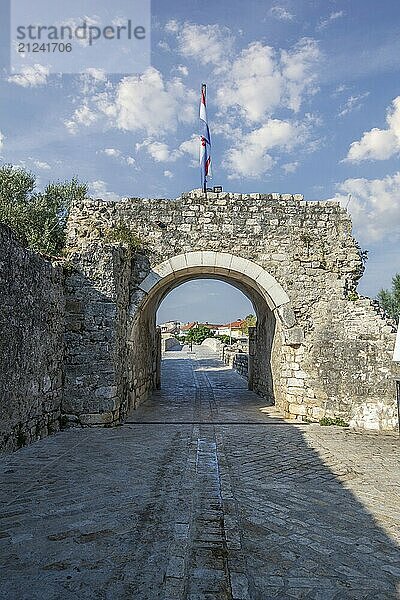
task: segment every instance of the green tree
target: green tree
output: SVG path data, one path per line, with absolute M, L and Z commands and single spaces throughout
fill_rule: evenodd
M 87 195 L 87 186 L 78 182 L 76 178 L 65 182 L 49 183 L 43 192 L 35 192 L 36 181 L 33 174 L 20 168 L 10 165 L 2 165 L 0 169 L 0 221 L 10 226 L 21 240 L 26 242 L 30 249 L 49 255 L 59 255 L 65 244 L 65 227 L 72 201 L 82 199 Z
M 256 316 L 252 314 L 250 314 L 245 317 L 242 327 L 242 332 L 248 335 L 248 328 L 250 327 L 254 327 L 256 324 Z
M 186 342 L 192 342 L 196 344 L 201 344 L 205 339 L 209 338 L 214 337 L 214 333 L 205 325 L 198 325 L 191 328 L 188 332 L 186 336 Z
M 229 335 L 221 334 L 223 335 L 216 335 L 215 337 L 219 340 L 224 344 L 229 345 L 231 341 L 231 339 Z
M 392 280 L 392 290 L 381 289 L 377 296 L 379 303 L 386 313 L 397 322 L 399 322 L 400 314 L 400 274 L 396 274 Z

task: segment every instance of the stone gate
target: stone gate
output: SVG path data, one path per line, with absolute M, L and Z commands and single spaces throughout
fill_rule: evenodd
M 66 281 L 66 349 L 63 412 L 68 423 L 86 425 L 112 425 L 120 423 L 131 409 L 142 403 L 159 383 L 159 348 L 155 321 L 157 309 L 165 296 L 176 286 L 194 278 L 217 278 L 236 286 L 251 300 L 258 317 L 252 367 L 252 387 L 270 403 L 275 403 L 287 418 L 317 420 L 324 416 L 341 417 L 356 427 L 387 430 L 396 428 L 397 416 L 394 389 L 395 366 L 391 361 L 395 338 L 394 325 L 382 317 L 374 301 L 357 296 L 356 287 L 363 272 L 362 253 L 352 235 L 350 217 L 337 202 L 304 202 L 301 195 L 208 193 L 192 191 L 175 200 L 133 198 L 117 202 L 90 199 L 74 204 L 69 218 L 67 248 L 70 271 Z M 141 249 L 109 240 L 120 227 L 130 229 L 140 243 Z

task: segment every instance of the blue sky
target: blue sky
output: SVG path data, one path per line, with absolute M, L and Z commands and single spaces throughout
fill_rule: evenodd
M 400 270 L 399 242 L 400 218 L 400 60 L 400 3 L 396 0 L 247 1 L 229 0 L 192 2 L 152 0 L 152 66 L 141 74 L 109 75 L 97 67 L 79 75 L 49 74 L 45 67 L 33 66 L 16 75 L 4 74 L 0 82 L 0 160 L 25 166 L 37 174 L 40 185 L 51 179 L 66 179 L 75 175 L 89 183 L 91 194 L 97 197 L 176 197 L 182 192 L 199 186 L 199 173 L 196 165 L 199 89 L 203 80 L 208 83 L 208 111 L 213 144 L 214 182 L 231 191 L 301 193 L 309 200 L 337 198 L 346 204 L 349 192 L 353 195 L 349 207 L 353 217 L 355 234 L 370 256 L 359 291 L 373 297 L 380 288 L 389 286 L 393 274 Z M 208 282 L 187 284 L 165 300 L 160 317 L 215 320 L 221 306 L 230 306 L 226 321 L 238 317 L 245 308 L 223 283 Z M 204 314 L 204 296 L 209 297 L 209 316 Z

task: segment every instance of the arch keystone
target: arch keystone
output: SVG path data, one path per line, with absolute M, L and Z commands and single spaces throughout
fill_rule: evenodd
M 214 251 L 202 251 L 202 264 L 211 268 L 212 272 L 214 272 L 216 263 L 217 253 Z
M 195 252 L 190 252 L 185 255 L 188 268 L 189 267 L 203 266 L 203 252 L 201 251 L 193 251 Z

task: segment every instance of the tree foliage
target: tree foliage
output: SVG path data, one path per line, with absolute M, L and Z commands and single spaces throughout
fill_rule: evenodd
M 385 289 L 381 289 L 377 297 L 379 302 L 381 306 L 389 316 L 397 322 L 399 322 L 400 314 L 400 274 L 396 274 L 392 280 L 392 290 Z
M 256 316 L 252 314 L 250 314 L 245 317 L 242 327 L 242 332 L 248 335 L 248 331 L 249 327 L 254 327 L 256 324 Z
M 191 328 L 188 332 L 186 336 L 186 342 L 192 342 L 197 344 L 201 344 L 205 339 L 214 337 L 214 333 L 205 325 L 198 325 Z
M 59 255 L 65 245 L 65 227 L 72 201 L 82 199 L 87 195 L 87 185 L 80 183 L 75 177 L 70 181 L 49 183 L 42 192 L 35 192 L 36 180 L 33 174 L 23 169 L 10 165 L 2 165 L 0 169 L 0 222 L 6 224 L 14 230 L 19 238 L 33 250 L 48 255 Z
M 231 339 L 229 335 L 223 334 L 221 335 L 216 335 L 215 337 L 223 343 L 223 344 L 230 345 L 231 341 Z

